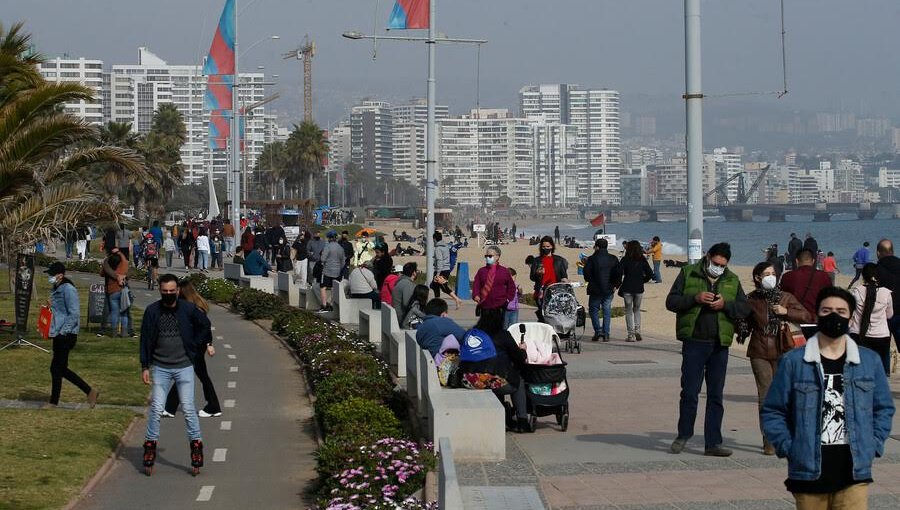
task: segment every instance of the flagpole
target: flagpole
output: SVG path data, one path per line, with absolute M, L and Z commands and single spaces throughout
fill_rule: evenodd
M 436 93 L 435 70 L 436 65 L 435 60 L 436 37 L 435 20 L 436 0 L 429 0 L 429 24 L 427 44 L 428 48 L 427 108 L 426 147 L 426 247 L 426 281 L 431 282 L 435 274 L 434 261 L 434 243 L 433 236 L 435 232 L 435 209 L 436 177 L 435 166 L 437 159 L 435 111 Z
M 232 209 L 231 213 L 232 223 L 239 231 L 240 228 L 240 212 L 241 208 L 240 181 L 240 164 L 241 150 L 240 145 L 238 97 L 239 93 L 238 48 L 238 0 L 234 0 L 233 19 L 234 33 L 234 65 L 232 89 L 232 112 L 231 145 L 232 203 Z

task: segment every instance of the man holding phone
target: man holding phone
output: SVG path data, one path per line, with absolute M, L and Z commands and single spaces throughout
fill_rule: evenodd
M 729 349 L 735 333 L 735 322 L 750 315 L 751 309 L 737 276 L 727 268 L 731 255 L 730 244 L 719 243 L 712 246 L 705 257 L 698 262 L 682 268 L 666 299 L 666 309 L 677 314 L 676 336 L 682 343 L 682 370 L 678 428 L 678 435 L 670 448 L 671 453 L 680 454 L 693 434 L 701 386 L 705 378 L 707 386 L 707 397 L 704 430 L 705 447 L 704 455 L 726 457 L 732 454 L 731 450 L 722 446 L 723 441 L 721 427 L 724 413 L 723 396 Z

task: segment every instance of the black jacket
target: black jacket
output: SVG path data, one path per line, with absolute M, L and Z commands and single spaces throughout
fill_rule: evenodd
M 644 284 L 651 280 L 654 274 L 653 270 L 644 256 L 637 260 L 624 258 L 618 264 L 619 272 L 622 276 L 622 283 L 619 289 L 619 295 L 628 294 L 642 294 L 644 291 Z
M 191 362 L 195 363 L 198 356 L 204 355 L 205 348 L 212 342 L 211 329 L 211 324 L 206 314 L 192 303 L 185 300 L 179 299 L 177 303 L 176 315 L 183 344 L 187 355 Z M 140 361 L 143 369 L 149 368 L 152 359 L 159 333 L 158 325 L 161 312 L 161 301 L 156 301 L 147 307 L 142 320 L 140 342 Z
M 788 253 L 792 258 L 796 258 L 797 253 L 803 248 L 803 242 L 798 238 L 794 237 L 789 241 L 788 246 Z
M 553 266 L 557 279 L 556 283 L 564 279 L 568 279 L 567 271 L 568 263 L 563 257 L 556 255 L 552 255 L 553 259 Z M 533 260 L 530 270 L 530 280 L 536 283 L 535 288 L 540 286 L 542 279 L 542 275 L 537 274 L 536 270 L 542 266 L 542 257 L 538 256 Z
M 524 349 L 519 348 L 512 336 L 505 329 L 492 337 L 497 354 L 494 358 L 477 362 L 461 362 L 459 366 L 459 374 L 472 373 L 486 373 L 502 377 L 511 385 L 515 387 L 519 385 L 521 374 L 526 368 L 527 354 Z
M 818 251 L 818 244 L 814 237 L 810 237 L 806 238 L 803 244 L 803 249 L 810 250 L 815 258 Z
M 583 271 L 584 280 L 587 282 L 587 294 L 594 296 L 610 296 L 621 283 L 622 276 L 619 270 L 619 262 L 617 258 L 609 253 L 606 249 L 599 249 L 586 259 Z
M 877 277 L 880 285 L 892 291 L 894 314 L 896 318 L 900 312 L 900 258 L 892 255 L 890 256 L 884 256 L 878 260 L 877 267 Z

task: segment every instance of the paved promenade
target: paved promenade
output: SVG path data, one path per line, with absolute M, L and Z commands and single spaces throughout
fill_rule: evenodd
M 792 496 L 784 488 L 786 461 L 761 454 L 762 442 L 758 424 L 755 383 L 748 360 L 738 348 L 732 349 L 725 391 L 725 417 L 723 427 L 725 446 L 734 450 L 732 458 L 703 457 L 703 394 L 694 437 L 681 455 L 669 454 L 668 448 L 674 438 L 680 388 L 680 345 L 675 339 L 647 338 L 638 343 L 624 343 L 624 318 L 616 318 L 611 343 L 591 343 L 589 323 L 582 353 L 565 355 L 571 389 L 569 431 L 560 432 L 552 416 L 538 419 L 538 430 L 533 434 L 507 434 L 507 461 L 500 463 L 461 464 L 457 470 L 463 485 L 537 485 L 548 508 L 572 510 L 653 509 L 745 509 L 794 508 Z M 893 439 L 888 441 L 886 457 L 876 461 L 870 500 L 870 509 L 900 509 L 900 441 Z M 471 324 L 474 320 L 471 308 L 450 313 Z M 894 398 L 900 397 L 900 374 L 891 379 Z M 894 434 L 900 434 L 900 419 L 894 418 Z M 529 320 L 533 312 L 522 311 L 522 320 Z M 644 314 L 645 322 L 654 319 Z

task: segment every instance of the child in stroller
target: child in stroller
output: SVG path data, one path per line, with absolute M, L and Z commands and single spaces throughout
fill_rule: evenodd
M 544 287 L 542 305 L 543 322 L 551 326 L 560 337 L 566 340 L 566 351 L 572 353 L 576 352 L 581 353 L 580 335 L 576 334 L 576 328 L 585 326 L 586 314 L 584 307 L 578 303 L 574 289 L 582 285 L 581 282 L 562 282 L 548 285 Z

